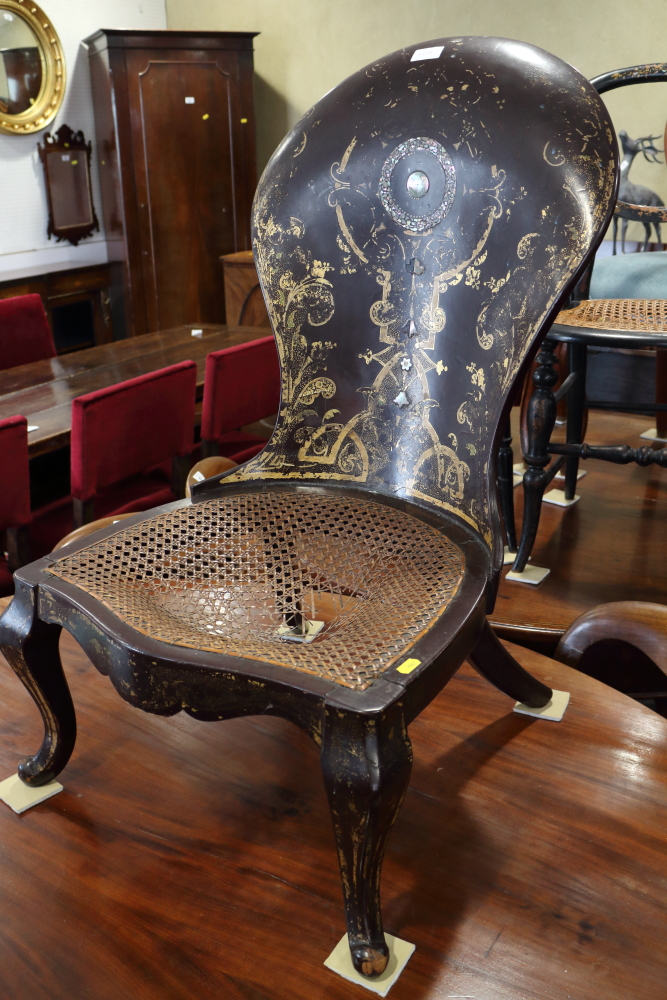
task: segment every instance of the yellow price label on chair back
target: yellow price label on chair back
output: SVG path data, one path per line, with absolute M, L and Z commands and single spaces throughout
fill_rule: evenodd
M 405 660 L 401 665 L 397 667 L 397 671 L 403 674 L 409 674 L 421 664 L 421 659 L 411 658 Z

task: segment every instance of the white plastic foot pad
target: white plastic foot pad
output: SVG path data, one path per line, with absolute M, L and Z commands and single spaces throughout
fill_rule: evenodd
M 550 572 L 550 568 L 544 568 L 536 566 L 529 566 L 528 564 L 522 572 L 517 572 L 510 570 L 507 575 L 506 579 L 529 584 L 536 585 L 542 582 Z
M 522 477 L 525 472 L 527 467 L 526 467 L 525 463 L 521 462 L 513 464 L 513 470 L 514 474 L 521 475 Z
M 26 785 L 16 774 L 0 782 L 0 799 L 13 809 L 17 814 L 21 814 L 30 808 L 39 804 L 63 790 L 63 785 L 56 781 L 38 787 Z
M 588 471 L 579 469 L 577 473 L 577 481 L 586 476 Z M 558 471 L 554 477 L 554 479 L 565 479 L 565 472 Z
M 524 704 L 517 702 L 514 707 L 513 711 L 517 713 L 541 718 L 557 722 L 561 721 L 564 715 L 570 699 L 570 693 L 553 689 L 552 698 L 546 705 L 541 708 L 532 708 Z
M 506 565 L 514 563 L 517 553 L 516 551 L 510 552 L 507 546 L 504 546 L 504 550 L 503 565 Z
M 358 984 L 377 994 L 382 997 L 386 997 L 390 989 L 398 979 L 415 949 L 415 945 L 393 936 L 385 932 L 385 938 L 390 952 L 387 967 L 381 975 L 372 979 L 364 977 L 356 971 L 352 963 L 347 934 L 345 934 L 329 956 L 324 962 L 325 966 L 350 981 Z
M 657 437 L 657 428 L 653 427 L 638 435 L 644 439 L 653 440 L 663 442 L 667 441 L 667 438 Z
M 543 495 L 543 502 L 549 503 L 564 507 L 569 507 L 579 501 L 580 496 L 575 494 L 574 498 L 570 500 L 567 500 L 563 490 L 554 489 Z
M 513 471 L 513 486 L 514 488 L 523 482 L 523 475 Z

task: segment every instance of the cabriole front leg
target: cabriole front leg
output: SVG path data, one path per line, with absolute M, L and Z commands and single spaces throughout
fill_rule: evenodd
M 412 761 L 412 751 L 401 709 L 395 708 L 378 716 L 370 717 L 327 706 L 321 757 L 322 769 L 331 811 L 341 873 L 351 956 L 355 969 L 366 977 L 375 977 L 385 971 L 389 954 L 384 936 L 380 902 L 380 875 L 387 839 L 408 787 Z
M 28 785 L 40 786 L 51 782 L 68 763 L 76 741 L 76 720 L 73 704 L 60 660 L 58 644 L 62 626 L 43 622 L 36 615 L 37 591 L 17 580 L 15 596 L 0 620 L 0 649 L 34 700 L 42 716 L 45 733 L 42 745 L 35 756 L 22 759 L 18 768 L 19 777 Z

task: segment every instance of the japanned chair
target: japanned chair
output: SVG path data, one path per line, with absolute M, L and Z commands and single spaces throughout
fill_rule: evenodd
M 552 692 L 524 671 L 494 636 L 485 617 L 493 608 L 502 562 L 502 543 L 495 488 L 495 458 L 512 388 L 606 229 L 614 203 L 618 155 L 611 120 L 593 87 L 571 66 L 531 45 L 495 38 L 468 37 L 429 42 L 426 53 L 412 46 L 374 62 L 329 92 L 289 133 L 267 166 L 256 193 L 253 216 L 254 253 L 280 357 L 282 394 L 277 426 L 265 450 L 248 464 L 194 486 L 192 498 L 128 520 L 19 571 L 15 600 L 0 624 L 0 641 L 10 662 L 42 709 L 46 735 L 41 750 L 18 765 L 22 780 L 35 786 L 52 780 L 66 765 L 76 740 L 74 710 L 58 657 L 58 633 L 66 626 L 126 701 L 148 712 L 169 715 L 183 710 L 204 721 L 264 713 L 281 715 L 307 730 L 319 749 L 340 863 L 352 961 L 364 976 L 381 974 L 389 958 L 381 919 L 379 881 L 386 840 L 409 783 L 412 755 L 407 727 L 467 658 L 509 697 L 542 707 Z
M 526 470 L 523 477 L 524 509 L 522 528 L 518 549 L 513 538 L 513 509 L 511 468 L 504 466 L 500 487 L 510 551 L 517 552 L 512 571 L 520 573 L 525 569 L 538 531 L 542 499 L 546 488 L 564 465 L 564 500 L 574 501 L 580 461 L 592 458 L 614 463 L 667 466 L 667 448 L 633 447 L 626 444 L 598 446 L 584 442 L 588 409 L 656 412 L 658 429 L 667 430 L 667 402 L 662 384 L 667 377 L 667 300 L 657 296 L 665 290 L 665 278 L 656 281 L 656 273 L 666 255 L 653 253 L 613 257 L 591 264 L 580 281 L 567 308 L 561 312 L 542 345 L 533 376 L 533 392 L 522 408 L 522 449 Z M 656 349 L 656 382 L 661 394 L 657 403 L 623 403 L 586 399 L 587 352 L 589 347 L 642 348 Z M 667 82 L 667 62 L 615 70 L 598 76 L 590 82 L 600 94 L 621 87 L 650 82 Z M 620 218 L 658 225 L 667 222 L 667 208 L 633 205 L 618 200 L 615 211 Z M 558 403 L 565 395 L 567 399 L 566 443 L 551 442 Z M 567 346 L 569 375 L 559 387 L 555 353 L 559 345 Z M 598 269 L 600 273 L 599 286 L 608 294 L 613 281 L 617 286 L 615 298 L 588 298 Z M 651 288 L 655 297 L 642 298 L 641 272 L 645 272 L 644 288 Z
M 56 349 L 51 331 L 41 298 L 39 294 L 30 294 L 0 300 L 0 370 L 6 369 L 56 356 Z
M 203 457 L 219 455 L 231 458 L 240 464 L 255 456 L 266 444 L 267 438 L 241 429 L 277 412 L 280 396 L 280 371 L 274 338 L 270 336 L 207 354 L 206 362 L 201 431 Z
M 21 415 L 0 420 L 0 524 L 0 540 L 4 538 L 6 546 L 0 546 L 0 597 L 13 593 L 13 572 L 28 561 L 29 542 L 28 527 L 31 517 L 27 425 L 27 419 Z

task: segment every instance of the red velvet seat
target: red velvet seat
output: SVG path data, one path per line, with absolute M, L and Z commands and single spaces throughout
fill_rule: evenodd
M 229 457 L 240 464 L 250 459 L 266 445 L 266 439 L 254 434 L 243 432 L 240 428 L 277 412 L 280 398 L 280 372 L 278 358 L 273 335 L 257 340 L 207 354 L 201 432 L 204 456 L 218 454 Z
M 56 350 L 49 324 L 40 295 L 36 294 L 0 299 L 0 371 L 32 362 L 56 356 Z
M 76 398 L 72 404 L 71 458 L 71 497 L 57 501 L 36 513 L 31 530 L 33 557 L 44 554 L 72 529 L 97 518 L 147 509 L 182 498 L 193 451 L 196 368 L 194 361 L 183 362 Z
M 7 542 L 0 546 L 0 597 L 13 593 L 12 571 L 29 559 L 27 548 L 27 532 L 19 531 L 29 524 L 31 517 L 27 433 L 27 419 L 22 416 L 13 416 L 0 421 L 0 480 L 2 484 L 0 491 L 0 537 Z M 5 548 L 9 551 L 9 561 L 5 555 Z

